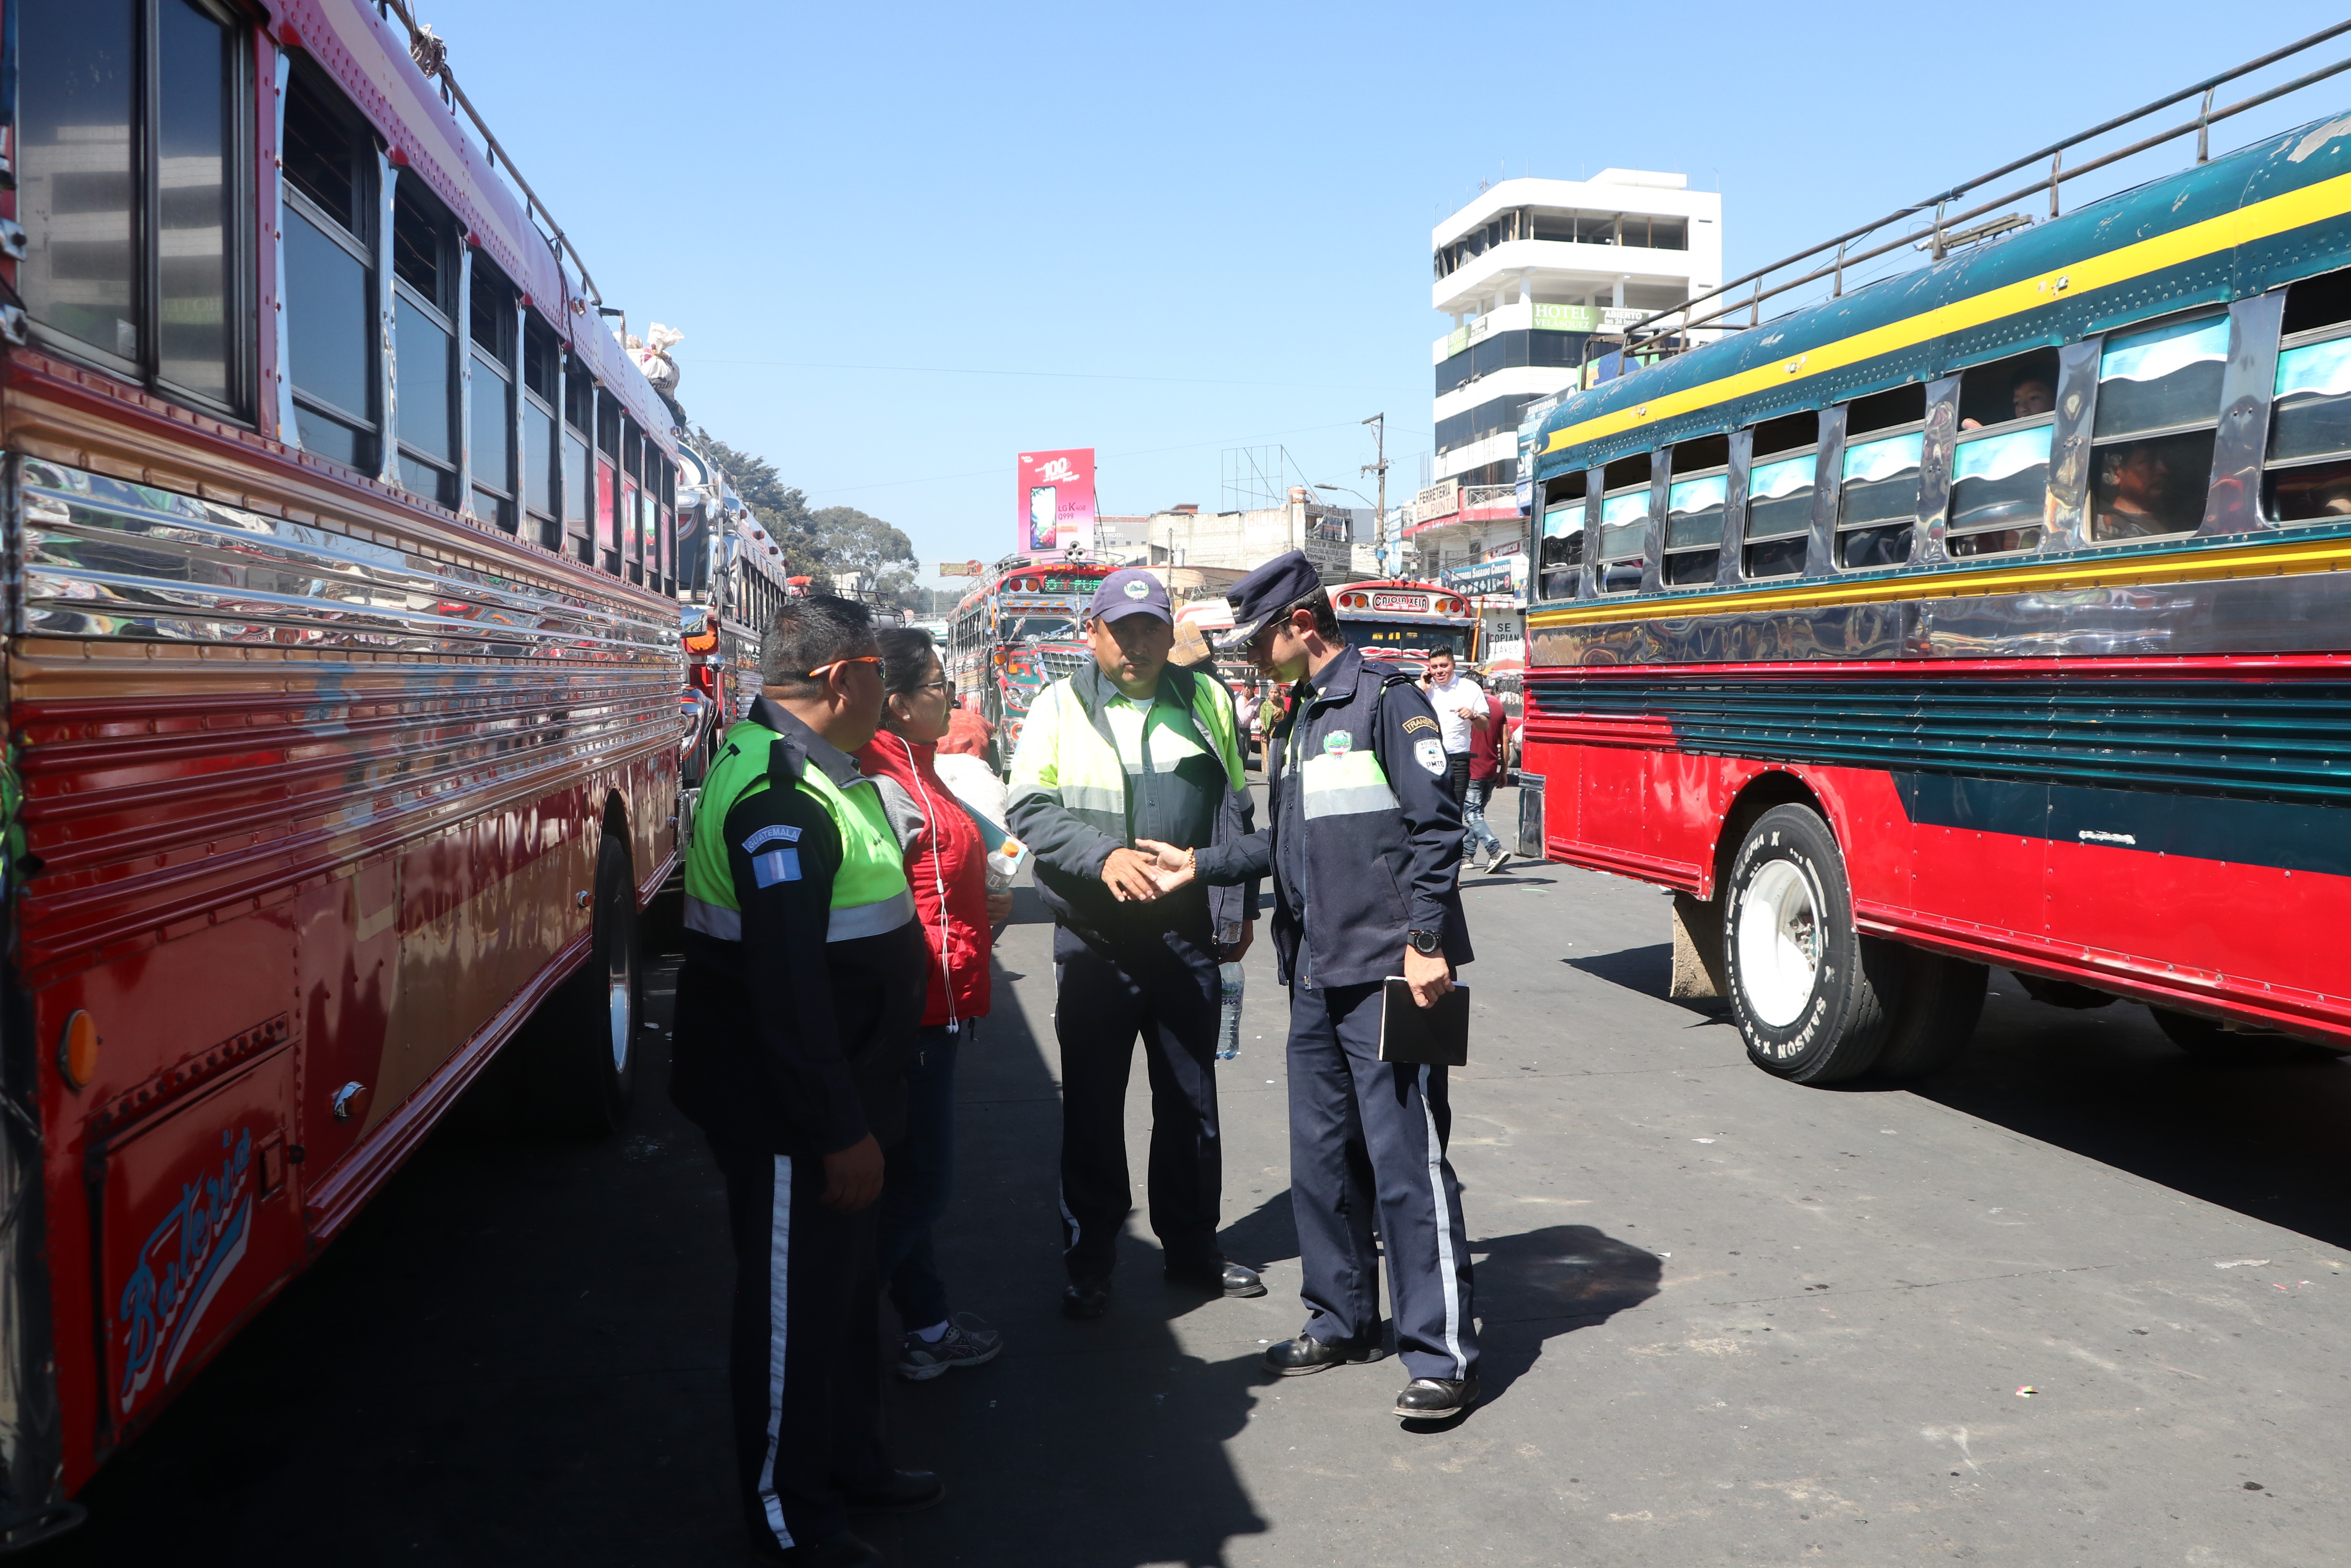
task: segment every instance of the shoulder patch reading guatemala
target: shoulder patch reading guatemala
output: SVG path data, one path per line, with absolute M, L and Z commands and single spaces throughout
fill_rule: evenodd
M 1425 715 L 1416 715 L 1404 721 L 1402 727 L 1405 734 L 1410 735 L 1419 731 L 1425 731 L 1432 735 L 1440 734 L 1439 727 L 1434 719 Z
M 1441 778 L 1447 773 L 1447 761 L 1439 740 L 1436 738 L 1425 738 L 1415 743 L 1414 754 L 1416 760 L 1430 774 Z
M 743 842 L 743 848 L 746 853 L 757 855 L 762 845 L 773 841 L 796 843 L 802 835 L 802 829 L 788 824 L 772 824 L 761 828 Z

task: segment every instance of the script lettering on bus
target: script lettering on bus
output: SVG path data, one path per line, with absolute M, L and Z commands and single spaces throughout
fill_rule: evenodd
M 250 1128 L 222 1132 L 223 1155 L 218 1171 L 183 1185 L 180 1197 L 139 1250 L 136 1266 L 123 1290 L 118 1308 L 124 1363 L 119 1406 L 126 1414 L 160 1365 L 166 1380 L 172 1375 L 199 1320 L 246 1250 L 254 1201 L 249 1183 L 253 1142 Z

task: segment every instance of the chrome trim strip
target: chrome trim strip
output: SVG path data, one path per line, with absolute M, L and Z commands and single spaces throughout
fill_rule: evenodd
M 569 661 L 638 662 L 678 655 L 679 632 L 667 605 L 645 608 L 413 554 L 310 524 L 297 523 L 26 457 L 16 464 L 21 518 L 21 629 L 31 634 L 493 655 Z

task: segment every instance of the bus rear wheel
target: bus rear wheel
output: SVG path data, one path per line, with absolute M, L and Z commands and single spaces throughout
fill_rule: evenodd
M 601 839 L 596 864 L 590 950 L 580 967 L 549 998 L 538 1019 L 531 1091 L 543 1123 L 556 1132 L 594 1137 L 620 1130 L 633 1101 L 643 1007 L 641 918 L 629 846 L 609 832 Z
M 1747 834 L 1733 861 L 1726 896 L 1724 956 L 1729 1001 L 1751 1061 L 1766 1071 L 1798 1082 L 1823 1085 L 1854 1079 L 1874 1067 L 1886 1043 L 1903 975 L 1903 951 L 1891 943 L 1861 936 L 1854 927 L 1846 873 L 1834 835 L 1819 814 L 1802 805 L 1782 805 L 1763 812 Z

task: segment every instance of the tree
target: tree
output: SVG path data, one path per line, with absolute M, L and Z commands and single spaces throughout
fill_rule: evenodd
M 827 575 L 828 562 L 822 539 L 802 490 L 786 486 L 775 467 L 765 460 L 729 446 L 698 428 L 697 439 L 784 554 L 789 571 L 820 578 Z
M 810 520 L 829 570 L 837 579 L 855 572 L 864 579 L 863 586 L 883 601 L 917 605 L 922 602 L 914 574 L 920 569 L 910 541 L 902 529 L 853 507 L 835 507 L 814 511 Z

